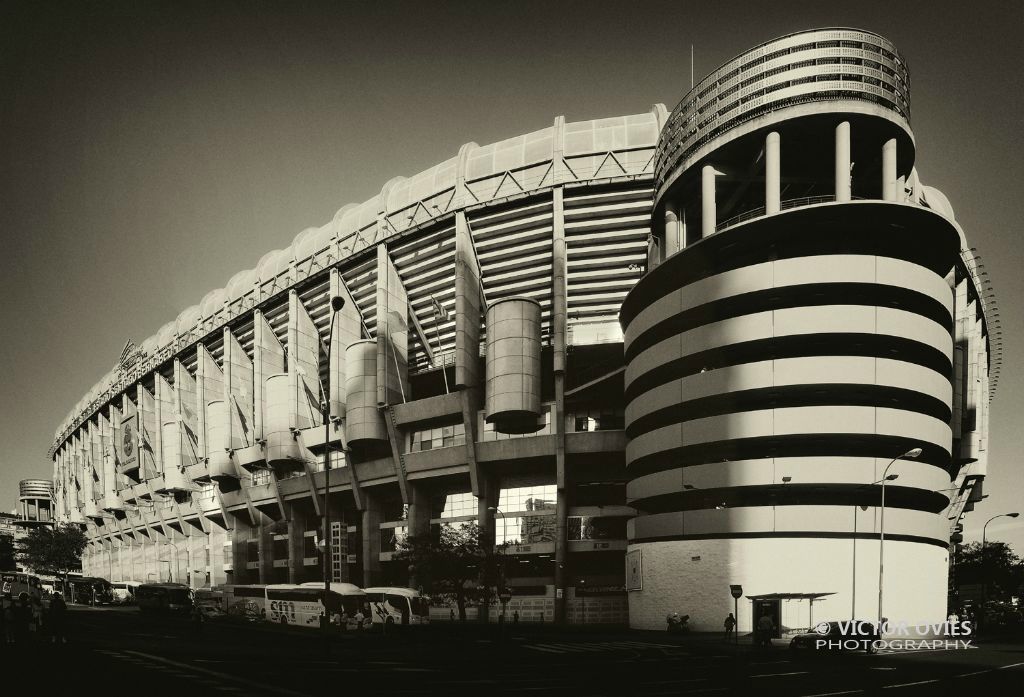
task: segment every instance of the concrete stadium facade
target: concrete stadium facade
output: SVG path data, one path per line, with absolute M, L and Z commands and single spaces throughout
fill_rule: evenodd
M 332 578 L 367 585 L 408 583 L 408 570 L 391 558 L 397 541 L 452 523 L 475 521 L 504 548 L 503 570 L 521 618 L 661 628 L 667 611 L 687 612 L 698 629 L 717 629 L 732 606 L 728 585 L 741 582 L 749 595 L 803 597 L 775 607 L 783 626 L 807 626 L 808 595 L 822 593 L 818 612 L 840 617 L 852 610 L 850 551 L 858 541 L 857 614 L 873 616 L 879 546 L 880 478 L 889 460 L 918 447 L 921 456 L 897 462 L 885 501 L 886 615 L 917 620 L 944 617 L 950 533 L 980 495 L 991 384 L 988 309 L 973 257 L 946 199 L 916 176 L 906 65 L 888 41 L 868 32 L 832 28 L 784 37 L 746 52 L 702 80 L 671 113 L 661 104 L 642 114 L 574 123 L 558 118 L 547 128 L 491 145 L 465 144 L 457 156 L 413 177 L 392 179 L 371 201 L 344 207 L 323 227 L 307 229 L 138 345 L 128 343 L 117 365 L 76 405 L 56 433 L 52 450 L 56 518 L 85 525 L 91 538 L 84 573 L 118 579 L 172 579 L 196 585 L 320 580 L 321 562 L 315 543 L 325 505 L 331 514 Z M 320 395 L 329 394 L 330 424 L 322 425 Z M 331 328 L 330 297 L 346 301 Z M 330 450 L 330 492 L 323 465 Z

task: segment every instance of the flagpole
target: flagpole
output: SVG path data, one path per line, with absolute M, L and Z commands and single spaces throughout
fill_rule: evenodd
M 444 379 L 446 394 L 450 393 L 447 377 L 446 369 L 444 363 L 443 357 L 441 354 L 441 346 L 439 329 L 440 319 L 440 312 L 441 308 L 435 297 L 431 294 L 431 299 L 433 303 L 435 318 L 435 333 L 438 346 L 437 350 L 441 361 L 441 368 Z

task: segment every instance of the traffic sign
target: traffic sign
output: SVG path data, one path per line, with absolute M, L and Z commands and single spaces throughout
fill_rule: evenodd
M 731 593 L 733 598 L 738 599 L 743 596 L 743 590 L 741 585 L 730 585 Z
M 512 594 L 510 589 L 506 588 L 501 591 L 499 595 L 500 600 L 503 604 L 507 604 L 511 600 Z

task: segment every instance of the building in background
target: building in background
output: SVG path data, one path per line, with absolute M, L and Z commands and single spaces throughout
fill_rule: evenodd
M 52 482 L 44 479 L 26 479 L 19 482 L 19 496 L 18 507 L 19 525 L 26 527 L 31 527 L 39 525 L 53 525 L 53 519 Z
M 70 410 L 51 447 L 56 519 L 85 525 L 91 540 L 83 571 L 114 580 L 168 578 L 193 585 L 319 581 L 318 531 L 325 506 L 330 512 L 333 580 L 369 586 L 407 583 L 408 573 L 391 555 L 403 536 L 431 533 L 447 522 L 476 521 L 504 549 L 506 577 L 522 620 L 629 622 L 633 627 L 662 628 L 667 612 L 687 613 L 696 629 L 717 629 L 732 606 L 729 584 L 743 584 L 748 595 L 798 598 L 821 593 L 818 612 L 841 618 L 851 611 L 853 554 L 858 553 L 856 613 L 876 615 L 880 478 L 890 460 L 920 447 L 920 457 L 896 462 L 886 497 L 887 615 L 915 620 L 944 618 L 950 523 L 977 500 L 984 475 L 990 381 L 988 313 L 973 257 L 945 197 L 922 183 L 914 166 L 907 67 L 890 42 L 866 31 L 831 29 L 786 36 L 738 56 L 701 81 L 670 114 L 662 104 L 634 115 L 553 125 L 491 145 L 464 144 L 457 155 L 414 177 L 392 179 L 368 202 L 346 205 L 325 225 L 300 232 L 289 247 L 270 252 L 137 346 L 129 341 L 115 366 Z M 808 626 L 810 603 L 799 600 L 774 607 L 783 626 Z M 346 301 L 331 331 L 331 297 Z M 326 437 L 320 409 L 326 391 L 331 415 Z M 332 487 L 324 495 L 328 448 Z

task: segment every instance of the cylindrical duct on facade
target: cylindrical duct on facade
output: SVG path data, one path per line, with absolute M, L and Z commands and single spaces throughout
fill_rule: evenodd
M 176 420 L 162 423 L 161 442 L 162 460 L 164 467 L 164 483 L 157 493 L 172 493 L 180 491 L 191 491 L 192 487 L 185 475 L 182 468 L 180 423 Z
M 486 315 L 487 337 L 486 372 L 486 421 L 495 425 L 497 431 L 511 434 L 532 433 L 540 429 L 541 397 L 541 311 L 539 303 L 529 298 L 509 298 L 494 302 L 488 307 Z
M 223 400 L 214 400 L 207 403 L 206 416 L 206 428 L 209 475 L 211 479 L 218 482 L 231 479 L 239 479 L 231 454 L 227 403 Z
M 269 375 L 265 382 L 264 395 L 264 436 L 266 440 L 266 460 L 271 467 L 280 470 L 295 470 L 303 468 L 304 450 L 292 431 L 292 426 L 295 422 L 295 393 L 292 388 L 293 384 L 288 373 Z
M 361 441 L 384 441 L 388 439 L 386 426 L 377 404 L 377 372 L 376 367 L 377 349 L 375 340 L 362 340 L 349 345 L 345 351 L 346 417 L 345 422 L 346 436 L 349 443 L 357 443 Z

